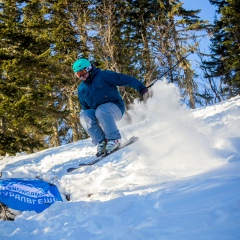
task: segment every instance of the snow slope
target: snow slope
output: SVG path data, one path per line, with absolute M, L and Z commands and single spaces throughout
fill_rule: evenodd
M 119 124 L 122 135 L 123 141 L 133 135 L 141 138 L 138 142 L 109 156 L 92 167 L 83 167 L 76 172 L 70 174 L 66 173 L 67 168 L 76 166 L 81 162 L 85 162 L 94 159 L 95 149 L 89 139 L 28 155 L 19 154 L 15 157 L 6 157 L 0 161 L 0 169 L 3 174 L 2 178 L 17 177 L 33 178 L 38 176 L 57 185 L 62 195 L 70 194 L 71 200 L 53 204 L 50 208 L 39 214 L 32 212 L 24 212 L 12 222 L 0 221 L 0 240 L 13 239 L 19 240 L 42 239 L 73 240 L 77 239 L 90 240 L 143 240 L 147 239 L 162 240 L 174 240 L 179 239 L 200 240 L 205 239 L 240 240 L 240 100 L 239 96 L 222 103 L 192 111 L 180 104 L 180 96 L 178 90 L 174 85 L 159 81 L 153 86 L 154 95 L 145 105 L 136 101 L 129 112 L 131 119 L 130 124 L 126 114 Z

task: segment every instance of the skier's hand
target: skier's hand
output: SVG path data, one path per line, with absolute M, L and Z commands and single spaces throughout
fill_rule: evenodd
M 141 97 L 140 100 L 144 102 L 146 102 L 148 98 L 152 97 L 152 93 L 153 92 L 149 91 L 150 90 L 146 87 L 144 88 L 139 92 Z
M 145 93 L 149 92 L 148 91 L 148 88 L 146 87 L 144 88 L 139 91 L 139 92 L 142 97 Z

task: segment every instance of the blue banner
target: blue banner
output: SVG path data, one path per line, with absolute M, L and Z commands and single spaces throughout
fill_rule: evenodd
M 13 178 L 9 179 L 0 179 L 0 202 L 6 205 L 10 208 L 17 210 L 24 211 L 34 211 L 38 213 L 41 212 L 57 201 L 62 201 L 62 198 L 56 186 L 48 183 L 42 180 L 34 180 L 26 179 Z

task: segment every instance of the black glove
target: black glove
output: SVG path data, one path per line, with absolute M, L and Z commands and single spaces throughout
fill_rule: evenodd
M 139 92 L 141 96 L 142 98 L 144 94 L 148 92 L 148 88 L 144 87 L 146 88 L 141 89 Z
M 146 102 L 148 98 L 152 96 L 152 93 L 149 91 L 147 87 L 144 88 L 139 91 L 139 92 L 141 96 L 140 100 L 144 102 Z

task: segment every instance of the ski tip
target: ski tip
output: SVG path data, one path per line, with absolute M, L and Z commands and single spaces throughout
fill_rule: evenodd
M 139 140 L 139 137 L 136 137 L 134 136 L 130 138 L 129 141 L 130 141 L 134 142 Z
M 67 171 L 69 173 L 73 172 L 73 171 L 77 169 L 75 168 L 68 168 Z

